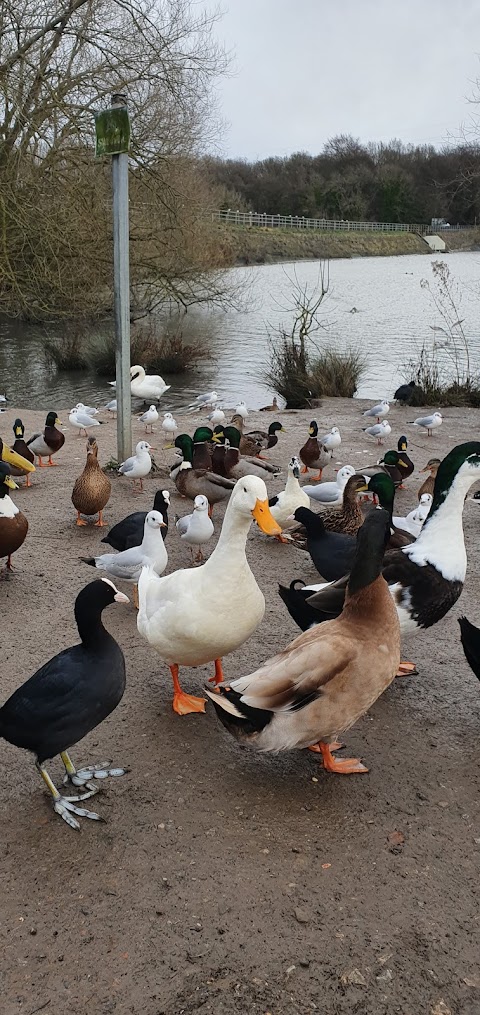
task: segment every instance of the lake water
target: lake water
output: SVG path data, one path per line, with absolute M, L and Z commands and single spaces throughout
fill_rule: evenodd
M 359 347 L 368 357 L 368 368 L 357 395 L 374 399 L 389 396 L 404 379 L 404 365 L 417 354 L 424 341 L 432 343 L 434 335 L 442 342 L 442 334 L 432 328 L 443 323 L 421 281 L 426 278 L 432 283 L 431 263 L 441 256 L 406 256 L 333 260 L 330 265 L 330 291 L 322 306 L 321 318 L 327 326 L 314 337 L 318 345 Z M 318 261 L 236 268 L 232 270 L 232 280 L 245 286 L 242 311 L 198 310 L 188 312 L 189 333 L 207 336 L 212 356 L 187 374 L 165 379 L 173 386 L 160 402 L 163 410 L 183 407 L 197 392 L 216 388 L 227 407 L 244 397 L 252 409 L 270 402 L 273 392 L 266 387 L 262 375 L 269 357 L 268 332 L 273 334 L 280 323 L 288 328 L 292 318 L 291 299 L 294 280 L 311 291 L 318 280 Z M 47 364 L 43 353 L 41 329 L 5 321 L 0 326 L 0 393 L 6 392 L 14 406 L 44 409 L 69 407 L 79 401 L 101 406 L 113 396 L 106 379 L 87 373 L 58 373 Z M 475 370 L 480 363 L 480 252 L 443 255 L 458 286 L 457 303 L 471 352 Z M 449 346 L 443 347 L 441 355 L 448 363 Z

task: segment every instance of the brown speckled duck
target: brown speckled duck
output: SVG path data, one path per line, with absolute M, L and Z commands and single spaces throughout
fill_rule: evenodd
M 99 527 L 104 526 L 103 517 L 103 510 L 108 502 L 111 492 L 111 483 L 100 467 L 98 460 L 98 446 L 94 437 L 89 437 L 87 443 L 87 455 L 85 467 L 82 473 L 75 482 L 72 494 L 72 502 L 77 512 L 76 526 L 84 526 L 88 523 L 82 519 L 80 515 L 93 516 L 98 513 L 98 519 L 94 524 Z
M 9 465 L 0 461 L 0 558 L 7 557 L 7 569 L 12 570 L 11 557 L 22 545 L 26 537 L 28 529 L 28 521 L 11 499 L 10 491 L 17 488 L 15 483 L 11 478 Z
M 343 493 L 343 503 L 340 509 L 331 508 L 321 512 L 325 529 L 329 531 L 351 535 L 355 535 L 364 521 L 364 517 L 357 496 L 360 492 L 366 491 L 367 485 L 363 476 L 355 475 L 348 480 Z
M 421 473 L 429 472 L 429 475 L 420 487 L 417 494 L 419 502 L 421 500 L 421 496 L 426 493 L 433 495 L 435 485 L 435 481 L 440 464 L 440 460 L 436 458 L 433 458 L 428 461 L 426 466 L 421 470 Z

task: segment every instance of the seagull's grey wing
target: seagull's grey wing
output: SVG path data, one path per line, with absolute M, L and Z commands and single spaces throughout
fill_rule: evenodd
M 176 522 L 176 528 L 181 536 L 187 532 L 191 522 L 191 514 L 178 519 Z
M 134 466 L 135 460 L 135 456 L 129 458 L 119 466 L 119 471 L 121 474 L 125 474 L 132 470 Z
M 99 425 L 98 421 L 93 419 L 92 417 L 85 412 L 81 411 L 76 411 L 75 414 L 77 420 L 81 425 L 83 427 L 95 425 Z

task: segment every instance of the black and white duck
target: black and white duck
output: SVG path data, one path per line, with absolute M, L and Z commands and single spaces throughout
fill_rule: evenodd
M 463 509 L 465 498 L 472 484 L 480 479 L 480 442 L 468 442 L 454 448 L 441 462 L 436 476 L 432 506 L 420 534 L 414 543 L 386 554 L 382 572 L 388 584 L 397 609 L 402 634 L 410 634 L 439 622 L 456 602 L 461 594 L 465 580 L 467 561 L 462 522 Z M 339 615 L 342 608 L 348 577 L 310 592 L 308 588 L 280 587 L 280 594 L 294 620 L 304 630 L 315 624 Z M 411 672 L 413 667 L 406 664 L 404 672 Z

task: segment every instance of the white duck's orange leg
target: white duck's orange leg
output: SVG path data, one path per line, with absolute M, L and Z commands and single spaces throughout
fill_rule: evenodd
M 205 713 L 206 699 L 193 696 L 188 694 L 181 689 L 178 676 L 179 668 L 177 664 L 173 664 L 169 666 L 173 681 L 174 695 L 172 705 L 174 711 L 180 715 L 184 715 L 197 712 L 198 713 Z

